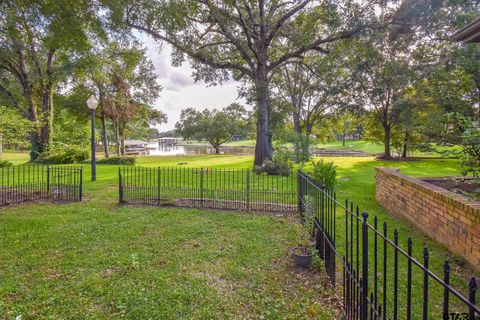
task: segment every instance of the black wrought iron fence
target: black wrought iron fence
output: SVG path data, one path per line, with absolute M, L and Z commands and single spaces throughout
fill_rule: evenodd
M 119 203 L 124 204 L 140 204 L 164 206 L 195 207 L 201 208 L 275 212 L 293 212 L 297 210 L 297 183 L 296 174 L 292 172 L 289 176 L 280 176 L 258 175 L 247 169 L 173 168 L 166 167 L 158 168 L 136 167 L 119 168 Z
M 35 165 L 22 165 L 20 166 L 15 166 L 0 168 L 0 206 L 38 200 L 42 200 L 49 199 L 55 201 L 81 201 L 83 192 L 82 167 L 53 166 Z
M 479 320 L 480 308 L 476 305 L 477 279 L 472 277 L 466 282 L 462 277 L 451 272 L 451 265 L 448 260 L 441 266 L 433 266 L 428 248 L 416 248 L 409 237 L 403 247 L 399 242 L 399 233 L 397 229 L 390 230 L 385 222 L 380 228 L 377 216 L 370 220 L 367 212 L 360 213 L 359 208 L 347 200 L 343 203 L 337 200 L 335 192 L 326 189 L 305 173 L 298 171 L 298 203 L 301 216 L 305 222 L 311 229 L 320 258 L 324 260 L 326 271 L 337 290 L 343 296 L 344 314 L 346 319 L 460 319 Z M 422 258 L 416 258 L 420 253 Z

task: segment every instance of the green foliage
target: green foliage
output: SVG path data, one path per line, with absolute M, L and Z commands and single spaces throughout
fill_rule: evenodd
M 278 175 L 283 176 L 287 176 L 291 173 L 291 168 L 287 162 L 279 161 L 275 162 L 270 160 L 265 160 L 261 166 L 254 166 L 253 172 L 257 174 Z
M 13 166 L 13 163 L 7 160 L 0 160 L 0 168 L 3 168 Z
M 118 165 L 131 165 L 131 166 L 135 165 L 136 161 L 136 158 L 134 157 L 111 157 L 107 158 L 98 159 L 97 164 Z
M 27 143 L 27 136 L 31 129 L 31 123 L 26 119 L 22 117 L 18 111 L 4 106 L 0 106 L 0 144 L 16 145 L 22 147 L 26 147 Z
M 335 189 L 337 182 L 336 177 L 337 179 L 337 166 L 332 162 L 325 162 L 323 159 L 317 162 L 312 162 L 312 169 L 311 173 L 317 182 L 318 182 L 322 185 L 326 186 L 328 189 L 333 190 Z
M 469 117 L 464 116 L 458 113 L 451 113 L 446 115 L 450 124 L 449 129 L 449 134 L 451 139 L 462 146 L 462 152 L 454 151 L 449 151 L 455 153 L 460 156 L 461 161 L 462 175 L 466 176 L 470 174 L 474 177 L 480 177 L 480 124 Z
M 186 140 L 191 139 L 209 142 L 214 149 L 219 153 L 219 147 L 223 144 L 231 139 L 235 135 L 245 133 L 244 129 L 249 120 L 250 116 L 242 106 L 238 105 L 234 107 L 230 106 L 221 110 L 210 110 L 206 109 L 202 111 L 198 111 L 192 108 L 182 110 L 180 121 L 176 125 L 176 131 Z
M 79 163 L 83 162 L 89 158 L 89 152 L 82 148 L 72 146 L 68 146 L 62 147 L 59 145 L 52 147 L 40 154 L 35 161 L 35 162 L 47 164 L 70 164 Z
M 53 124 L 53 130 L 55 138 L 55 146 L 62 145 L 88 145 L 90 142 L 90 129 L 91 127 L 89 115 L 85 113 L 85 104 L 86 98 L 82 97 L 78 100 L 78 96 L 74 95 L 69 99 L 57 99 L 59 105 L 56 109 L 55 116 L 55 120 Z M 81 108 L 81 113 L 73 109 L 74 106 Z
M 278 136 L 277 146 L 275 148 L 275 153 L 286 154 L 290 154 L 290 160 L 292 160 L 296 163 L 302 163 L 310 161 L 311 155 L 309 151 L 309 147 L 314 143 L 313 139 L 308 136 L 304 133 L 299 133 L 291 131 L 281 131 Z M 293 151 L 290 151 L 285 148 L 284 145 L 290 143 L 293 145 Z

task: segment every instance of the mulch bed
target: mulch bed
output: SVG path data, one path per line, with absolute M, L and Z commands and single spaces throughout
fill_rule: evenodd
M 443 178 L 435 178 L 421 179 L 424 181 L 437 186 L 456 193 L 467 197 L 467 198 L 480 201 L 480 179 L 474 179 L 455 177 L 447 177 Z

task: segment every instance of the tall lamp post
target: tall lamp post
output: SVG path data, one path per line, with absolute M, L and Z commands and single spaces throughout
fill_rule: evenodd
M 91 111 L 91 163 L 92 167 L 91 174 L 91 181 L 96 181 L 96 159 L 95 150 L 96 152 L 95 143 L 95 111 L 98 105 L 98 100 L 92 95 L 86 102 L 88 107 Z

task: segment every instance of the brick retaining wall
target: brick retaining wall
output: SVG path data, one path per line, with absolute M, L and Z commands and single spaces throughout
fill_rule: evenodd
M 445 245 L 454 253 L 459 254 L 476 267 L 480 269 L 480 202 L 466 199 L 459 195 L 424 181 L 406 176 L 400 173 L 398 169 L 392 169 L 376 167 L 376 199 L 389 213 L 407 218 L 412 223 L 432 238 Z

